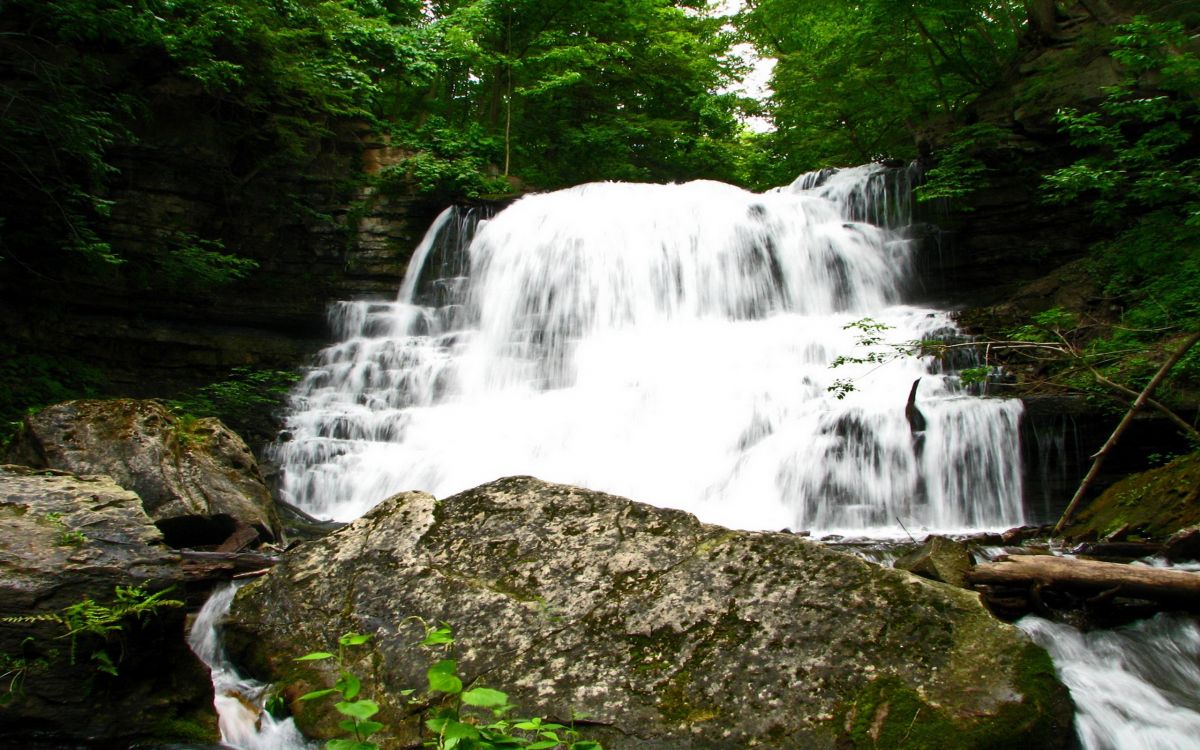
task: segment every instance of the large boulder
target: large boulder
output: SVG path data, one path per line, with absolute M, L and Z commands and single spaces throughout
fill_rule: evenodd
M 966 545 L 944 536 L 930 535 L 920 546 L 899 558 L 893 564 L 894 568 L 905 570 L 928 579 L 942 582 L 959 587 L 966 586 L 966 577 L 973 564 L 971 555 Z
M 128 587 L 137 587 L 149 595 L 178 582 L 178 556 L 162 543 L 162 535 L 142 509 L 139 497 L 103 476 L 82 477 L 18 466 L 0 466 L 0 674 L 0 745 L 7 747 L 124 747 L 133 741 L 213 738 L 215 725 L 208 672 L 184 645 L 184 609 L 161 607 L 105 625 L 114 628 L 106 635 L 86 631 L 68 635 L 69 627 L 80 627 L 86 613 L 95 627 L 116 607 L 117 587 L 142 602 L 146 598 L 128 593 Z M 86 600 L 75 622 L 55 620 Z M 179 587 L 165 597 L 183 594 Z
M 214 418 L 196 419 L 177 417 L 160 403 L 148 400 L 115 399 L 71 401 L 55 405 L 28 416 L 8 455 L 11 462 L 81 474 L 104 474 L 140 496 L 145 511 L 170 535 L 179 539 L 177 546 L 197 546 L 204 543 L 220 544 L 238 522 L 256 528 L 263 539 L 278 539 L 280 526 L 270 492 L 263 480 L 252 452 L 241 438 Z M 195 518 L 225 520 L 227 524 L 191 523 Z
M 660 509 L 602 493 L 521 477 L 502 479 L 439 502 L 425 493 L 399 494 L 332 536 L 294 548 L 272 572 L 239 591 L 225 630 L 231 656 L 257 676 L 281 684 L 304 731 L 324 735 L 333 723 L 318 701 L 294 701 L 298 694 L 337 679 L 330 662 L 293 661 L 305 652 L 329 648 L 344 631 L 368 633 L 373 641 L 349 666 L 366 679 L 364 693 L 381 701 L 392 747 L 417 746 L 426 700 L 402 697 L 401 689 L 426 687 L 426 671 L 439 656 L 419 647 L 423 622 L 452 624 L 462 680 L 505 690 L 521 712 L 564 719 L 585 715 L 587 733 L 620 750 L 706 748 L 887 748 L 1064 747 L 1071 737 L 1071 703 L 1045 652 L 983 610 L 976 594 L 875 565 L 789 534 L 728 531 L 676 510 Z

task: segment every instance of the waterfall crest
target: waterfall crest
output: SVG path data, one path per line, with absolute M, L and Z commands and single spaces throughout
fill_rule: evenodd
M 1022 524 L 1017 401 L 974 399 L 937 363 L 916 356 L 830 368 L 836 357 L 863 353 L 847 324 L 864 317 L 888 325 L 887 339 L 912 342 L 954 332 L 945 312 L 901 304 L 912 273 L 913 246 L 893 229 L 909 221 L 911 176 L 872 166 L 803 178 L 787 188 L 756 194 L 715 182 L 662 185 L 599 183 L 523 198 L 491 218 L 453 208 L 438 218 L 415 255 L 396 302 L 341 302 L 332 315 L 342 341 L 326 350 L 294 393 L 286 440 L 274 446 L 286 499 L 314 514 L 349 521 L 395 491 L 420 489 L 442 497 L 504 475 L 531 474 L 693 512 L 706 521 L 747 528 L 899 533 L 899 525 L 948 531 Z M 904 413 L 909 390 L 918 379 L 915 404 L 924 420 L 918 431 Z M 853 379 L 854 390 L 840 401 L 827 391 L 835 379 Z

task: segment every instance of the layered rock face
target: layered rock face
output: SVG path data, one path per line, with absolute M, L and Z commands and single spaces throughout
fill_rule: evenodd
M 269 492 L 252 453 L 242 439 L 215 419 L 182 421 L 158 402 L 119 399 L 64 402 L 27 417 L 22 431 L 9 450 L 9 461 L 80 474 L 104 474 L 138 495 L 147 514 L 166 528 L 179 524 L 175 519 L 197 516 L 221 517 L 256 528 L 263 539 L 278 539 L 281 527 Z
M 186 389 L 223 379 L 233 367 L 291 370 L 327 342 L 326 308 L 336 300 L 376 296 L 392 299 L 413 248 L 441 206 L 428 205 L 416 196 L 385 196 L 354 188 L 355 175 L 402 157 L 352 123 L 340 123 L 327 141 L 310 144 L 310 160 L 288 166 L 247 169 L 258 158 L 237 141 L 241 135 L 211 112 L 211 102 L 164 89 L 154 97 L 139 144 L 111 156 L 122 172 L 104 197 L 113 202 L 112 216 L 98 229 L 117 255 L 133 261 L 115 269 L 28 269 L 14 262 L 0 271 L 0 341 L 32 353 L 70 357 L 98 370 L 103 377 L 100 393 L 166 398 Z M 258 264 L 247 278 L 220 286 L 189 278 L 165 279 L 153 262 L 197 241 L 219 242 L 224 251 Z
M 184 611 L 176 607 L 125 620 L 108 638 L 87 632 L 68 637 L 68 625 L 48 618 L 87 598 L 105 607 L 113 602 L 117 587 L 141 586 L 149 593 L 179 582 L 178 559 L 162 542 L 162 536 L 142 509 L 139 497 L 103 476 L 79 476 L 10 465 L 0 467 L 0 671 L 5 674 L 0 686 L 0 745 L 7 747 L 126 747 L 133 740 L 215 737 L 206 671 L 184 644 Z M 103 651 L 111 665 L 99 661 Z
M 419 622 L 452 624 L 463 682 L 505 690 L 522 715 L 586 716 L 586 732 L 611 748 L 1064 747 L 1070 735 L 1071 705 L 1045 654 L 1014 629 L 991 618 L 972 593 L 871 564 L 785 533 L 738 532 L 700 523 L 691 515 L 587 490 L 520 477 L 496 481 L 440 502 L 422 492 L 393 496 L 344 530 L 293 550 L 269 575 L 241 589 L 225 631 L 231 655 L 261 677 L 286 684 L 289 697 L 336 680 L 327 662 L 293 662 L 307 651 L 327 648 L 347 630 L 373 635 L 371 650 L 353 666 L 385 709 L 380 716 L 392 729 L 391 747 L 419 744 L 423 699 L 411 706 L 399 690 L 426 686 L 426 669 L 441 656 L 415 646 L 424 632 Z M 314 703 L 292 703 L 303 729 L 320 735 L 332 724 Z

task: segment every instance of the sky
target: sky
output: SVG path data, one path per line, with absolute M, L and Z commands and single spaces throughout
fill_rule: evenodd
M 750 66 L 748 74 L 739 82 L 723 90 L 748 96 L 761 101 L 767 99 L 772 93 L 769 84 L 771 74 L 776 62 L 774 58 L 761 58 L 754 46 L 748 43 L 734 45 L 731 51 L 738 58 Z M 733 16 L 744 6 L 745 0 L 710 0 L 710 12 L 719 17 Z M 768 132 L 775 128 L 768 118 L 755 117 L 745 120 L 746 127 L 755 132 Z

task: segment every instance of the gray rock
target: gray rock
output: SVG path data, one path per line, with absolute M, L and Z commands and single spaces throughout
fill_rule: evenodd
M 184 610 L 164 609 L 137 620 L 127 619 L 108 638 L 85 634 L 69 639 L 63 624 L 45 619 L 87 598 L 107 607 L 113 601 L 116 587 L 139 586 L 150 592 L 178 582 L 178 557 L 162 543 L 162 535 L 141 508 L 140 498 L 104 476 L 83 477 L 16 466 L 0 466 L 0 671 L 6 674 L 0 685 L 0 738 L 4 747 L 121 746 L 135 740 L 212 738 L 215 730 L 207 672 L 184 644 Z M 96 653 L 105 652 L 119 672 L 114 676 L 97 669 Z
M 269 491 L 263 480 L 253 455 L 242 439 L 214 418 L 182 421 L 157 401 L 116 399 L 72 401 L 54 405 L 26 418 L 24 426 L 10 450 L 9 460 L 39 468 L 48 468 L 80 474 L 104 474 L 112 477 L 118 484 L 138 494 L 147 513 L 157 522 L 190 516 L 225 516 L 258 529 L 265 540 L 278 538 L 280 525 Z
M 499 480 L 440 502 L 425 493 L 399 494 L 332 536 L 294 548 L 271 573 L 240 590 L 226 627 L 227 645 L 235 659 L 259 677 L 281 683 L 305 732 L 327 735 L 333 713 L 317 701 L 295 702 L 297 695 L 337 679 L 329 662 L 293 662 L 302 653 L 331 647 L 339 634 L 352 630 L 373 635 L 372 645 L 352 665 L 384 708 L 381 718 L 394 732 L 385 746 L 402 747 L 419 740 L 424 699 L 411 706 L 399 690 L 426 687 L 426 669 L 440 656 L 419 647 L 423 622 L 452 624 L 463 682 L 505 690 L 523 715 L 587 716 L 586 732 L 613 748 L 635 748 L 1064 747 L 1071 736 L 1072 706 L 1045 653 L 1015 629 L 990 617 L 973 594 L 868 563 L 789 534 L 740 532 L 700 523 L 691 515 L 592 491 L 521 477 Z
M 908 571 L 931 580 L 947 583 L 957 587 L 963 587 L 973 563 L 970 553 L 965 545 L 944 536 L 930 535 L 919 548 L 896 560 L 893 564 L 894 568 Z

